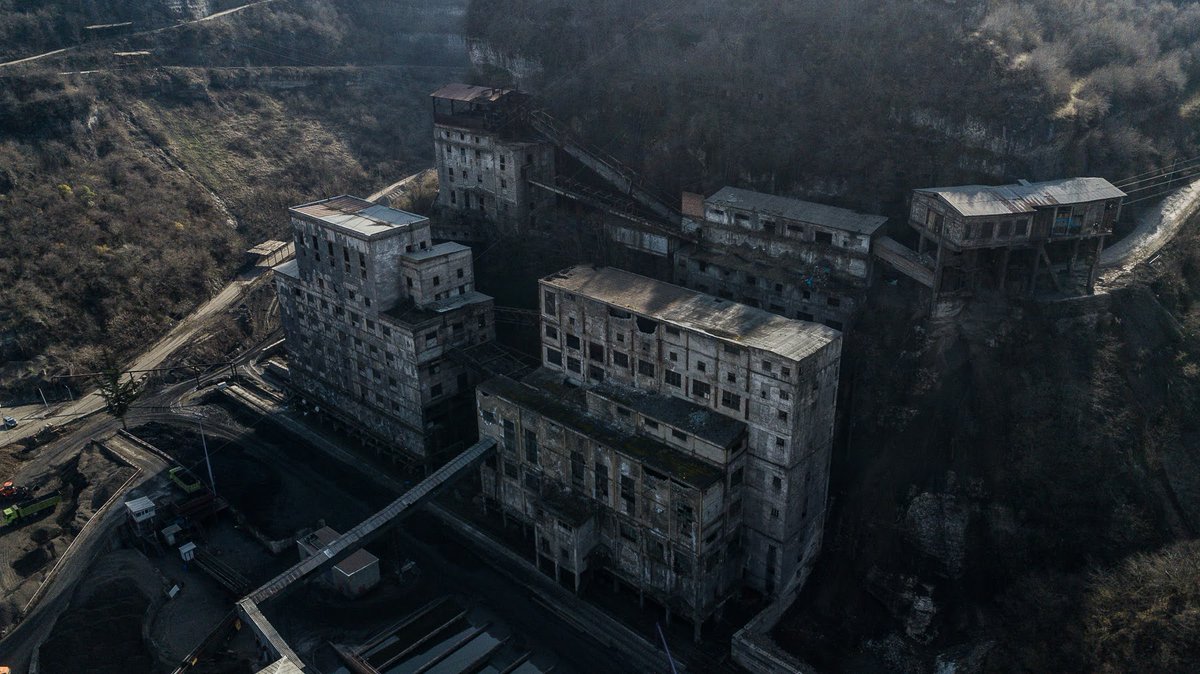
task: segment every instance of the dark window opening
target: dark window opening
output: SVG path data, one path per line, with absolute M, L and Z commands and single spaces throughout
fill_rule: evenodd
M 653 363 L 639 359 L 638 364 L 638 373 L 643 376 L 654 377 L 655 375 L 655 368 Z

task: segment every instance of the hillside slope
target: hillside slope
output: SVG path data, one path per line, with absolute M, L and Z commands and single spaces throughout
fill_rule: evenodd
M 698 2 L 583 0 L 489 0 L 470 3 L 469 34 L 490 47 L 478 52 L 501 67 L 518 56 L 541 63 L 541 70 L 529 69 L 522 84 L 540 94 L 549 108 L 596 145 L 636 167 L 668 192 L 679 187 L 708 191 L 731 184 L 822 199 L 895 214 L 910 189 L 932 185 L 1083 174 L 1119 178 L 1181 158 L 1200 156 L 1200 6 L 1190 2 L 1137 3 L 1124 0 L 1072 3 L 1055 0 L 964 0 L 957 2 L 894 0 Z M 493 80 L 504 73 L 484 66 L 480 79 Z
M 0 230 L 7 239 L 0 258 L 0 385 L 18 397 L 41 376 L 91 369 L 105 348 L 128 354 L 161 333 L 228 280 L 243 263 L 243 251 L 265 238 L 287 236 L 286 206 L 342 192 L 366 193 L 430 162 L 428 92 L 459 75 L 465 57 L 447 46 L 447 36 L 458 32 L 456 2 L 428 8 L 418 3 L 349 3 L 332 0 L 282 0 L 215 21 L 109 43 L 0 72 Z M 112 56 L 113 50 L 145 50 L 153 55 L 129 63 Z
M 1181 671 L 1199 655 L 1200 625 L 1191 617 L 1196 547 L 1176 544 L 1193 538 L 1200 520 L 1200 424 L 1200 218 L 1193 218 L 1186 232 L 1131 287 L 1071 303 L 1026 306 L 1009 313 L 979 307 L 959 323 L 929 331 L 910 323 L 909 303 L 885 286 L 846 348 L 850 427 L 847 448 L 835 467 L 834 512 L 828 527 L 826 550 L 809 585 L 776 632 L 780 642 L 820 666 L 837 671 L 930 671 L 939 662 L 956 662 L 970 671 Z M 1182 576 L 1163 575 L 1174 564 Z

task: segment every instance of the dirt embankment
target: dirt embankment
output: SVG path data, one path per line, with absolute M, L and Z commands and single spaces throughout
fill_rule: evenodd
M 121 575 L 107 578 L 96 568 L 80 586 L 71 608 L 59 618 L 51 634 L 40 649 L 40 669 L 49 672 L 88 672 L 99 674 L 153 671 L 154 658 L 142 635 L 144 618 L 151 605 L 151 596 L 131 576 Z
M 16 477 L 16 482 L 30 486 L 37 495 L 61 494 L 62 500 L 55 509 L 28 521 L 19 521 L 10 527 L 0 528 L 0 587 L 0 626 L 10 626 L 74 538 L 92 516 L 134 473 L 134 469 L 120 463 L 95 445 L 88 444 L 81 452 L 43 474 L 33 475 L 21 470 Z
M 247 522 L 271 540 L 289 539 L 302 529 L 314 526 L 319 519 L 342 531 L 349 529 L 390 499 L 373 487 L 360 485 L 361 479 L 315 450 L 297 444 L 288 444 L 288 438 L 261 420 L 256 420 L 262 426 L 246 427 L 230 421 L 224 422 L 218 431 L 206 424 L 207 441 L 217 493 L 246 518 Z M 132 430 L 139 436 L 167 452 L 208 483 L 202 443 L 198 431 L 156 423 L 149 423 Z M 351 486 L 345 493 L 359 495 L 363 500 L 324 493 L 323 485 L 330 477 Z

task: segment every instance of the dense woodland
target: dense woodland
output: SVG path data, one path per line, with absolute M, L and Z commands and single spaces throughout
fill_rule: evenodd
M 831 200 L 875 210 L 896 211 L 912 187 L 976 180 L 1048 179 L 1071 173 L 1122 178 L 1177 158 L 1196 156 L 1200 121 L 1200 5 L 1190 1 L 1100 0 L 966 0 L 958 2 L 895 0 L 699 2 L 681 3 L 664 0 L 494 0 L 471 3 L 469 33 L 505 51 L 540 61 L 545 72 L 520 84 L 542 94 L 552 111 L 574 123 L 579 133 L 634 165 L 669 194 L 677 187 L 712 190 L 728 183 Z

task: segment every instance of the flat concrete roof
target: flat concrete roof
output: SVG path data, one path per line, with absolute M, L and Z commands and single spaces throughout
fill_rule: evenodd
M 291 207 L 291 212 L 313 218 L 335 229 L 360 239 L 374 239 L 397 233 L 416 224 L 429 221 L 423 216 L 377 204 L 347 194 L 327 199 Z
M 678 397 L 663 395 L 608 382 L 589 387 L 590 391 L 603 398 L 633 409 L 639 413 L 724 448 L 728 448 L 746 432 L 747 427 L 745 423 Z
M 687 330 L 702 333 L 727 342 L 772 353 L 784 358 L 799 361 L 811 356 L 838 338 L 841 332 L 821 324 L 782 317 L 763 310 L 610 267 L 598 267 L 579 265 L 542 278 L 541 284 L 566 292 L 574 293 Z
M 1096 177 L 1079 177 L 1040 182 L 993 186 L 975 185 L 919 189 L 914 191 L 939 196 L 964 217 L 997 216 L 1032 213 L 1038 208 L 1084 203 L 1126 197 L 1125 193 L 1105 179 Z
M 653 469 L 664 473 L 678 481 L 698 488 L 702 491 L 721 481 L 725 472 L 716 466 L 693 456 L 685 451 L 644 436 L 629 433 L 588 414 L 582 406 L 582 389 L 572 398 L 564 397 L 559 389 L 550 390 L 501 375 L 488 380 L 478 386 L 478 390 L 498 397 L 543 416 L 618 452 L 635 459 Z
M 308 546 L 318 550 L 324 548 L 338 539 L 341 535 L 330 527 L 325 526 L 308 534 L 300 540 Z
M 447 242 L 435 245 L 425 250 L 420 250 L 403 254 L 402 259 L 415 261 L 419 262 L 428 260 L 433 258 L 445 256 L 465 251 L 471 251 L 470 247 L 456 242 Z
M 374 564 L 378 563 L 378 558 L 366 550 L 361 548 L 356 551 L 337 564 L 334 568 L 344 575 L 350 576 L 363 570 Z
M 725 187 L 705 200 L 707 205 L 748 210 L 762 214 L 816 225 L 834 229 L 868 235 L 872 234 L 887 221 L 885 216 L 863 214 L 847 209 L 786 197 L 732 187 Z
M 494 300 L 491 296 L 473 290 L 461 295 L 456 295 L 419 307 L 412 303 L 407 301 L 379 314 L 380 318 L 401 325 L 412 327 L 431 319 L 437 318 L 442 314 L 473 304 L 483 303 Z

